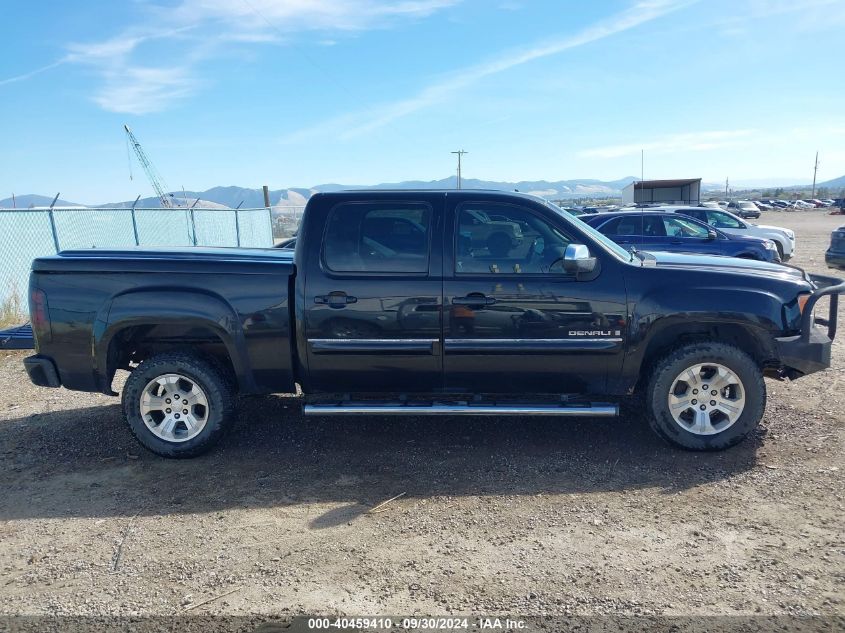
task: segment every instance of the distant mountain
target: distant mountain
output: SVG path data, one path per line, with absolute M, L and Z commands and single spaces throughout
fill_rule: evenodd
M 466 189 L 488 189 L 531 193 L 553 200 L 594 197 L 598 198 L 619 197 L 623 188 L 637 179 L 631 175 L 617 180 L 605 181 L 594 179 L 580 179 L 553 181 L 521 181 L 515 182 L 463 179 L 462 186 Z M 438 180 L 426 181 L 407 181 L 366 185 L 349 185 L 329 183 L 306 188 L 290 188 L 270 190 L 270 202 L 273 207 L 302 207 L 314 193 L 353 189 L 448 189 L 456 187 L 456 178 L 452 176 Z M 234 186 L 219 186 L 203 191 L 172 192 L 171 196 L 179 206 L 192 206 L 199 199 L 196 206 L 207 208 L 255 208 L 264 206 L 263 191 L 259 188 L 246 188 Z M 17 207 L 48 206 L 53 197 L 34 195 L 17 196 Z M 807 185 L 786 185 L 786 179 L 761 179 L 752 182 L 771 187 L 775 181 L 783 181 L 779 186 L 785 189 L 806 188 Z M 845 175 L 816 185 L 836 190 L 845 187 Z M 137 204 L 138 208 L 159 208 L 158 197 L 141 198 Z M 115 207 L 130 208 L 135 200 L 96 205 L 100 207 Z M 723 191 L 724 183 L 703 183 L 703 190 Z M 752 181 L 731 181 L 732 188 L 739 189 L 750 186 Z M 11 208 L 13 202 L 9 199 L 0 200 L 0 208 Z M 59 200 L 56 206 L 78 206 L 73 202 Z
M 509 182 L 463 179 L 462 186 L 466 189 L 489 189 L 532 193 L 551 199 L 563 199 L 592 196 L 601 197 L 619 196 L 623 187 L 635 180 L 634 176 L 611 181 L 604 181 L 593 179 L 584 179 L 553 181 L 529 181 Z M 407 181 L 369 185 L 348 185 L 333 183 L 317 185 L 309 188 L 291 188 L 270 191 L 270 202 L 273 207 L 302 207 L 314 193 L 361 189 L 448 189 L 456 187 L 456 176 L 442 179 L 430 181 Z M 190 206 L 199 198 L 198 206 L 207 206 L 207 202 L 235 209 L 239 204 L 244 208 L 264 207 L 263 190 L 231 186 L 225 187 L 219 186 L 202 192 L 190 191 L 171 193 L 177 204 Z M 159 207 L 158 197 L 141 198 L 136 205 L 140 208 Z M 97 205 L 103 207 L 131 207 L 134 200 Z
M 830 180 L 823 182 L 817 184 L 817 188 L 821 187 L 825 187 L 833 189 L 845 188 L 845 174 L 843 176 Z
M 35 194 L 18 195 L 13 198 L 0 199 L 0 208 L 13 208 L 24 209 L 32 207 L 48 207 L 53 201 L 53 196 L 46 196 Z M 67 201 L 59 198 L 55 206 L 65 207 L 82 206 L 87 206 L 82 204 Z

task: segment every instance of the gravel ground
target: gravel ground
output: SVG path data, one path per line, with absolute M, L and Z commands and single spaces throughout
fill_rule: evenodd
M 556 421 L 545 419 L 302 419 L 295 399 L 282 397 L 243 398 L 239 425 L 215 452 L 191 461 L 165 461 L 139 448 L 123 424 L 117 398 L 33 387 L 26 378 L 19 353 L 0 354 L 0 614 L 115 615 L 348 613 L 353 614 L 462 614 L 845 615 L 845 537 L 843 533 L 845 335 L 836 341 L 832 369 L 791 383 L 767 381 L 771 398 L 760 430 L 742 445 L 715 455 L 675 451 L 657 439 L 635 413 L 617 420 Z M 798 236 L 797 264 L 815 272 L 827 272 L 823 257 L 830 231 L 845 219 L 808 212 L 766 214 L 759 222 L 792 227 Z M 401 497 L 371 514 L 368 509 L 401 493 Z

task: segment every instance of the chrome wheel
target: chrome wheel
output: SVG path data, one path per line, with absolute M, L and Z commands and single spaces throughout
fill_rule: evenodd
M 184 442 L 193 438 L 203 430 L 209 418 L 209 406 L 206 394 L 194 380 L 180 374 L 165 374 L 155 378 L 148 383 L 142 392 L 140 400 L 140 411 L 142 419 L 147 428 L 157 437 L 168 442 Z
M 697 435 L 714 435 L 731 427 L 741 416 L 745 406 L 745 390 L 741 381 L 735 373 L 723 365 L 715 363 L 702 363 L 690 367 L 679 374 L 673 382 L 668 397 L 669 410 L 675 422 L 685 430 Z

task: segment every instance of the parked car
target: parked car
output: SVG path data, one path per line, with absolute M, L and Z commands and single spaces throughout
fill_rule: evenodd
M 754 202 L 743 200 L 744 201 L 731 202 L 728 206 L 728 210 L 745 219 L 753 218 L 755 219 L 760 217 L 760 210 Z
M 286 238 L 275 244 L 272 248 L 294 251 L 297 239 L 295 236 L 293 237 Z
M 825 259 L 826 263 L 829 267 L 838 269 L 845 270 L 845 226 L 841 226 L 836 230 L 832 232 L 831 237 L 830 245 L 825 255 Z
M 705 201 L 700 204 L 701 207 L 714 208 L 721 208 L 719 202 L 715 201 Z
M 772 210 L 772 206 L 768 203 L 763 201 L 759 201 L 755 200 L 756 201 L 753 201 L 757 208 L 761 211 L 765 211 Z
M 791 204 L 794 208 L 802 210 L 806 210 L 815 208 L 815 205 L 801 200 L 796 200 Z
M 630 253 L 578 219 L 535 196 L 505 192 L 407 190 L 317 193 L 308 200 L 295 250 L 218 248 L 66 251 L 33 261 L 30 283 L 30 313 L 37 352 L 23 361 L 35 385 L 116 395 L 112 384 L 118 368 L 131 371 L 122 388 L 122 411 L 129 428 L 144 447 L 164 457 L 190 457 L 206 451 L 236 422 L 236 394 L 301 393 L 305 415 L 464 415 L 613 416 L 621 399 L 641 393 L 652 429 L 671 443 L 692 450 L 722 450 L 753 433 L 765 411 L 766 376 L 796 378 L 829 367 L 833 331 L 811 318 L 819 297 L 845 291 L 845 283 L 779 265 L 700 255 Z M 472 242 L 475 213 L 502 216 L 525 229 L 522 242 L 500 255 Z M 659 221 L 688 227 L 696 221 L 664 213 Z
M 666 210 L 692 217 L 713 227 L 731 235 L 748 236 L 771 240 L 775 243 L 781 261 L 787 261 L 794 256 L 796 247 L 795 233 L 790 229 L 768 225 L 758 225 L 747 221 L 727 211 L 703 209 L 695 207 L 665 207 Z
M 696 219 L 676 214 L 667 209 L 656 211 L 651 209 L 647 211 L 622 212 L 583 219 L 600 232 L 626 248 L 634 247 L 639 250 L 730 256 L 772 262 L 780 261 L 775 243 L 767 239 L 729 235 Z

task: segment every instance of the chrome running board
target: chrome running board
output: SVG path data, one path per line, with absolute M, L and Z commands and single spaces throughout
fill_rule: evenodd
M 400 415 L 404 414 L 419 415 L 493 415 L 551 416 L 574 417 L 615 417 L 620 413 L 618 404 L 598 403 L 589 403 L 582 405 L 569 404 L 565 405 L 486 405 L 464 404 L 442 404 L 418 405 L 366 403 L 343 403 L 338 405 L 322 404 L 306 404 L 303 410 L 305 415 Z

